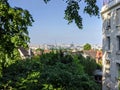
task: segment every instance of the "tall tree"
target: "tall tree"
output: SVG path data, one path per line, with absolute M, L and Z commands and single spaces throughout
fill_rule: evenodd
M 11 7 L 7 1 L 8 0 L 0 0 L 0 64 L 1 62 L 3 67 L 5 63 L 8 59 L 8 58 L 13 57 L 13 50 L 14 52 L 15 48 L 17 48 L 22 46 L 23 47 L 27 47 L 27 43 L 29 42 L 28 29 L 27 31 L 28 26 L 31 26 L 33 21 L 33 19 L 31 15 L 27 10 L 23 10 L 22 8 L 15 7 Z
M 99 16 L 99 9 L 97 5 L 96 6 L 97 0 L 62 0 L 65 1 L 67 4 L 67 6 L 65 10 L 65 17 L 64 17 L 66 21 L 67 19 L 68 23 L 69 24 L 73 22 L 75 22 L 75 23 L 79 29 L 82 29 L 83 27 L 82 22 L 82 18 L 79 13 L 80 7 L 80 2 L 84 1 L 85 5 L 86 5 L 83 10 L 83 12 L 90 15 L 91 16 Z M 52 0 L 44 0 L 45 3 L 47 3 Z

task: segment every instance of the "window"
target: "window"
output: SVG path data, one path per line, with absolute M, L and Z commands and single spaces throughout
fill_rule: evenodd
M 108 60 L 106 60 L 106 69 L 105 67 L 107 73 L 108 72 L 110 71 L 110 61 Z
M 111 13 L 108 13 L 107 20 L 106 30 L 109 30 L 111 27 Z
M 120 50 L 120 36 L 117 36 L 117 40 L 118 50 Z
M 120 80 L 120 64 L 117 64 L 118 71 L 118 75 L 117 79 Z
M 119 84 L 118 89 L 119 87 L 119 90 L 120 90 L 120 68 L 120 64 L 117 64 L 118 70 L 118 77 L 117 77 Z
M 120 9 L 119 7 L 116 11 L 116 27 L 120 27 Z
M 108 35 L 107 40 L 108 47 L 107 45 L 108 49 L 109 50 L 110 50 L 110 46 L 111 48 L 110 43 L 110 37 Z
M 111 27 L 111 20 L 109 18 L 107 21 L 107 29 L 108 31 Z
M 108 0 L 108 3 L 112 2 L 114 0 Z
M 108 60 L 106 60 L 106 65 L 110 65 L 110 61 Z

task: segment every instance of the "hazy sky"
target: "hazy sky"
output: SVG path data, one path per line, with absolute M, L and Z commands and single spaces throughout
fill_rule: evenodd
M 83 13 L 82 14 L 82 9 L 80 12 L 80 13 L 83 18 L 83 30 L 79 30 L 77 26 L 73 23 L 69 25 L 68 25 L 66 20 L 64 18 L 64 11 L 66 7 L 66 5 L 64 1 L 62 0 L 51 0 L 47 5 L 42 1 L 44 0 L 9 0 L 11 6 L 13 7 L 15 6 L 23 8 L 29 10 L 29 11 L 33 17 L 35 21 L 32 27 L 29 27 L 29 34 L 31 39 L 31 43 L 34 44 L 48 44 L 61 43 L 72 44 L 70 43 L 81 44 L 87 43 L 96 44 L 101 44 L 102 40 L 102 22 L 100 17 L 99 19 L 96 17 L 90 17 L 90 16 Z M 102 0 L 96 0 L 98 1 L 98 5 L 101 9 L 102 4 Z M 81 8 L 81 9 L 85 6 L 84 5 L 83 3 L 80 4 Z

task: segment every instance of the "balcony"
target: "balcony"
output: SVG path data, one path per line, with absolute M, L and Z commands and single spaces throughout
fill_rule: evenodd
M 110 9 L 111 9 L 116 6 L 120 4 L 120 0 L 103 0 L 103 6 L 101 10 L 101 13 L 103 13 Z

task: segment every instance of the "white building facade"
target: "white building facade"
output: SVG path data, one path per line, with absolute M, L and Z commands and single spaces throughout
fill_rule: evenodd
M 103 73 L 102 86 L 102 90 L 120 90 L 120 0 L 104 0 L 104 4 L 101 10 L 101 14 L 103 22 L 102 32 L 103 34 Z

